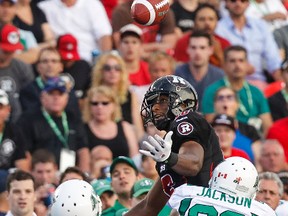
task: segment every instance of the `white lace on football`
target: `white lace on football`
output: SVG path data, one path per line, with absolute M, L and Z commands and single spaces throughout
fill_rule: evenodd
M 163 7 L 167 4 L 169 4 L 169 0 L 162 0 L 162 1 L 155 5 L 156 9 L 158 10 Z

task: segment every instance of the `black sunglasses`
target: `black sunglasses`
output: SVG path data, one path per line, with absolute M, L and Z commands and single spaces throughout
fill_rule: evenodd
M 105 71 L 110 71 L 114 69 L 116 71 L 121 71 L 122 69 L 120 65 L 111 65 L 105 64 L 104 66 L 103 64 L 102 70 Z
M 101 101 L 103 102 L 97 101 L 90 101 L 90 105 L 95 106 L 97 106 L 101 104 L 101 105 L 106 106 L 111 103 L 109 102 L 111 101 Z

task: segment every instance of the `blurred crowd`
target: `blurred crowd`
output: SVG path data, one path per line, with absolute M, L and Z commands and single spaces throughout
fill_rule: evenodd
M 143 26 L 133 22 L 130 12 L 133 0 L 0 0 L 0 185 L 0 216 L 17 206 L 8 205 L 11 200 L 5 198 L 10 189 L 5 184 L 7 176 L 19 169 L 32 174 L 35 180 L 35 201 L 31 207 L 38 216 L 47 216 L 52 195 L 58 184 L 69 179 L 77 178 L 90 182 L 101 198 L 103 205 L 103 215 L 119 215 L 136 204 L 151 188 L 158 176 L 153 159 L 139 154 L 142 141 L 155 134 L 164 135 L 163 131 L 159 131 L 152 125 L 143 125 L 140 113 L 143 97 L 152 82 L 163 76 L 173 74 L 186 79 L 198 93 L 198 112 L 202 114 L 216 131 L 224 157 L 241 156 L 253 162 L 262 178 L 270 183 L 258 194 L 259 200 L 269 203 L 274 199 L 274 209 L 281 205 L 288 209 L 287 205 L 281 204 L 280 199 L 288 200 L 288 10 L 288 0 L 170 0 L 170 9 L 165 18 L 159 25 Z M 169 209 L 163 209 L 163 215 L 168 215 Z M 274 182 L 276 189 L 271 194 Z M 127 179 L 123 185 L 121 178 Z

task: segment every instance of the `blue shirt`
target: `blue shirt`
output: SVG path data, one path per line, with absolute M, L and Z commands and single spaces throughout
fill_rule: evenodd
M 198 95 L 198 101 L 199 99 L 198 107 L 199 105 L 198 110 L 201 111 L 201 104 L 202 98 L 204 91 L 208 86 L 224 77 L 224 71 L 220 68 L 217 67 L 210 64 L 208 65 L 208 69 L 206 75 L 199 81 L 194 78 L 190 70 L 189 65 L 190 64 L 186 63 L 185 64 L 178 66 L 175 71 L 175 75 L 179 76 L 183 78 L 189 82 L 195 89 Z
M 246 23 L 241 32 L 236 28 L 230 16 L 226 16 L 219 21 L 215 32 L 220 36 L 228 40 L 231 44 L 236 45 L 241 45 L 247 49 L 249 63 L 253 65 L 255 69 L 255 72 L 246 78 L 250 79 L 266 81 L 263 71 L 265 69 L 270 73 L 280 68 L 281 64 L 281 60 L 277 45 L 275 41 L 271 32 L 270 32 L 266 22 L 260 19 L 255 19 L 250 17 L 246 17 Z M 265 64 L 264 63 L 265 67 L 263 65 L 263 59 Z

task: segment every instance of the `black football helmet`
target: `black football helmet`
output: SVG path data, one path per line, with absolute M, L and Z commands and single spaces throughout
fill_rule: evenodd
M 157 129 L 162 130 L 168 130 L 169 125 L 170 121 L 174 121 L 175 117 L 182 113 L 183 111 L 188 110 L 196 111 L 198 106 L 198 97 L 196 92 L 192 85 L 184 79 L 178 76 L 172 75 L 168 75 L 158 79 L 152 83 L 145 95 L 144 98 L 141 109 L 141 115 L 143 120 L 144 126 L 151 122 L 155 125 Z M 158 103 L 161 95 L 164 95 L 168 97 L 168 111 L 161 116 L 155 114 L 152 109 L 154 105 Z

